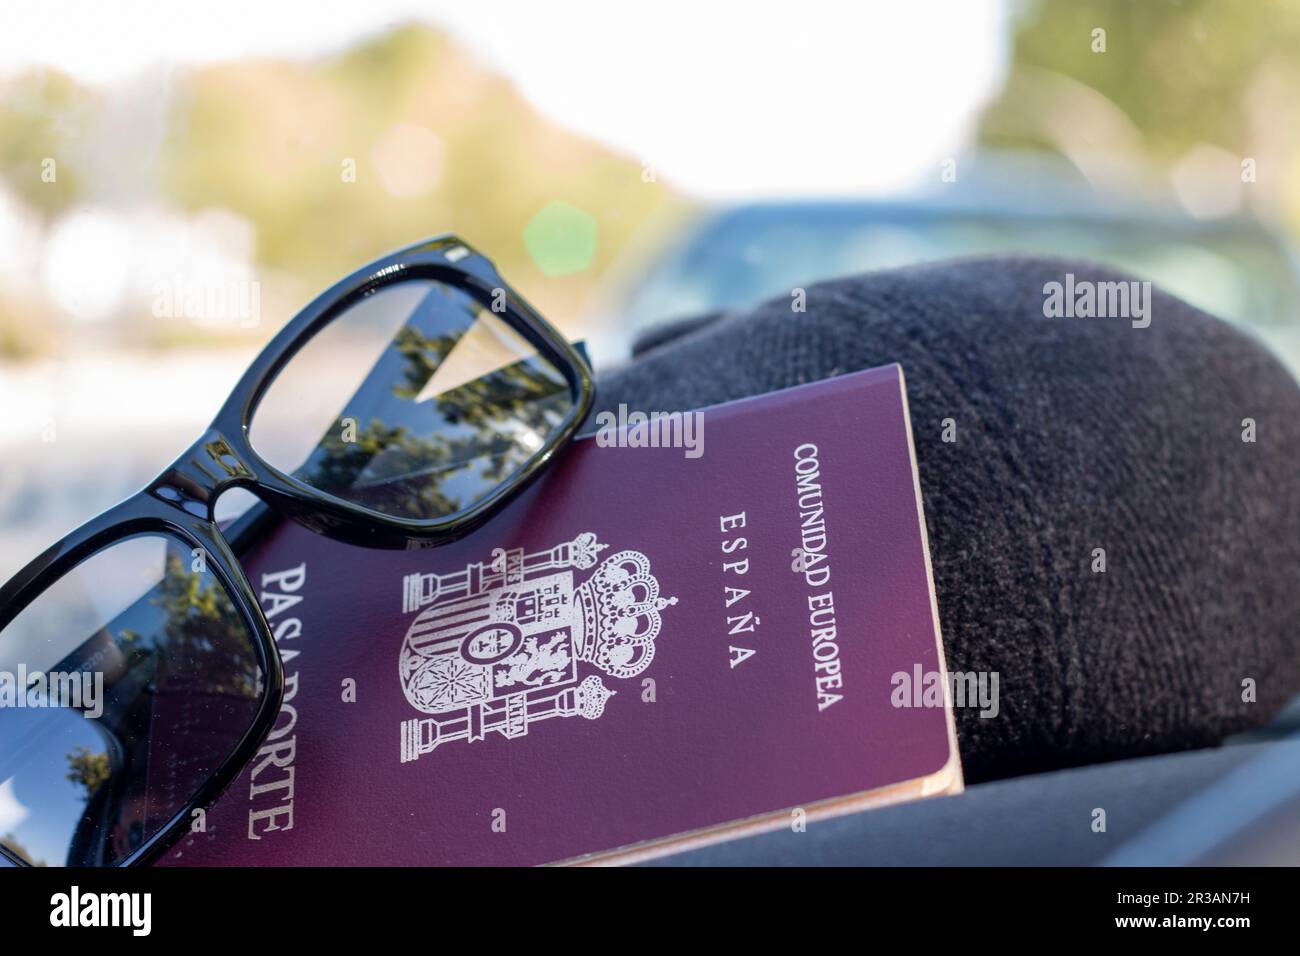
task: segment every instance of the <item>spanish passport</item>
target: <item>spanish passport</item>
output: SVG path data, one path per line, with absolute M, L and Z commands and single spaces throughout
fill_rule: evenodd
M 888 366 L 673 416 L 621 408 L 597 434 L 577 440 L 537 482 L 473 535 L 431 550 L 379 551 L 333 542 L 286 521 L 242 557 L 285 662 L 286 694 L 275 727 L 246 769 L 163 860 L 172 865 L 514 865 L 630 862 L 779 827 L 810 828 L 829 816 L 961 789 L 962 784 L 902 370 Z M 900 676 L 926 675 L 941 692 L 921 707 L 892 693 Z

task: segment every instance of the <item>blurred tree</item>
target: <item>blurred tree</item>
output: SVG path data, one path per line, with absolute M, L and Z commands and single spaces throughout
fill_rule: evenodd
M 1012 65 L 1004 91 L 986 110 L 981 120 L 980 141 L 994 147 L 1032 147 L 1056 151 L 1076 160 L 1091 150 L 1123 160 L 1143 160 L 1166 166 L 1178 162 L 1198 146 L 1209 145 L 1232 154 L 1234 175 L 1241 159 L 1256 160 L 1262 206 L 1284 201 L 1294 223 L 1300 219 L 1300 96 L 1300 5 L 1291 0 L 1256 0 L 1250 4 L 1220 0 L 1167 0 L 1163 2 L 1038 0 L 1020 6 L 1014 29 Z
M 252 224 L 256 240 L 256 274 L 266 292 L 265 320 L 272 329 L 323 287 L 384 252 L 440 232 L 457 232 L 489 254 L 513 283 L 548 314 L 572 327 L 595 283 L 632 235 L 655 213 L 685 210 L 686 203 L 659 182 L 644 182 L 640 163 L 554 125 L 534 112 L 513 86 L 435 30 L 412 24 L 369 38 L 340 53 L 310 61 L 254 59 L 205 66 L 176 75 L 157 102 L 167 104 L 165 131 L 155 156 L 153 141 L 126 144 L 109 159 L 100 147 L 120 134 L 112 96 L 45 69 L 0 82 L 0 183 L 41 215 L 47 225 L 73 207 L 154 201 L 189 214 L 227 209 Z M 524 243 L 524 229 L 543 209 L 562 203 L 595 223 L 595 245 L 583 268 L 552 276 L 544 269 L 563 251 Z M 0 356 L 30 354 L 48 343 L 25 328 L 36 313 L 45 327 L 56 327 L 56 314 L 42 303 L 39 313 L 0 288 Z M 215 332 L 180 323 L 161 323 L 143 318 L 136 338 L 160 346 L 208 344 Z M 130 184 L 128 193 L 100 194 L 101 181 Z M 57 184 L 41 180 L 45 159 L 57 161 Z M 551 229 L 549 241 L 572 244 L 572 236 Z
M 81 195 L 81 180 L 76 163 L 68 162 L 69 146 L 85 128 L 98 105 L 94 96 L 67 76 L 51 71 L 23 75 L 0 87 L 0 175 L 8 187 L 30 206 L 48 216 L 70 209 Z
M 640 164 L 559 128 L 537 115 L 506 80 L 487 71 L 442 35 L 423 26 L 406 26 L 315 63 L 243 62 L 198 70 L 182 99 L 163 163 L 172 199 L 185 207 L 224 206 L 248 218 L 257 226 L 259 259 L 267 266 L 296 273 L 316 287 L 335 280 L 368 259 L 434 233 L 453 230 L 491 255 L 505 274 L 549 312 L 572 313 L 636 228 L 664 203 L 677 202 L 661 184 L 642 182 Z M 548 280 L 523 241 L 523 229 L 537 212 L 557 199 L 587 212 L 597 223 L 598 240 L 589 270 Z

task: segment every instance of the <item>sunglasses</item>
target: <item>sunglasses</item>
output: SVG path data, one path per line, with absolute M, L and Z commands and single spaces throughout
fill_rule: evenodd
M 63 538 L 0 588 L 0 856 L 16 864 L 128 865 L 152 861 L 176 841 L 254 755 L 276 720 L 284 693 L 281 663 L 269 624 L 235 555 L 265 527 L 265 518 L 244 518 L 222 531 L 214 517 L 214 503 L 228 489 L 245 488 L 267 505 L 261 515 L 285 515 L 317 532 L 354 544 L 387 548 L 429 547 L 464 535 L 487 519 L 538 475 L 573 435 L 594 401 L 591 373 L 582 355 L 501 279 L 490 261 L 455 237 L 439 237 L 386 256 L 352 274 L 318 297 L 280 331 L 247 370 L 205 434 L 145 489 Z

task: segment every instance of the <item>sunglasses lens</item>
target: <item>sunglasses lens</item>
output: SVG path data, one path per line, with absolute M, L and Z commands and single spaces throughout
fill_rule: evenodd
M 348 308 L 306 344 L 267 389 L 249 426 L 252 445 L 267 462 L 320 491 L 388 516 L 419 520 L 440 519 L 468 509 L 516 476 L 548 447 L 574 403 L 565 375 L 540 355 L 494 308 L 505 309 L 504 293 L 486 306 L 458 288 L 434 281 L 410 280 L 387 285 Z
M 32 864 L 109 865 L 119 862 L 159 833 L 191 801 L 253 726 L 262 695 L 256 641 L 201 552 L 178 540 L 156 534 L 127 538 L 96 553 L 45 590 L 0 633 L 0 843 Z

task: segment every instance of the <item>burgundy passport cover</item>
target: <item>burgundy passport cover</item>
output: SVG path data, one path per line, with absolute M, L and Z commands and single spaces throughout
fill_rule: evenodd
M 582 438 L 527 492 L 471 537 L 434 549 L 397 552 L 348 547 L 285 522 L 243 562 L 277 638 L 286 673 L 285 705 L 260 754 L 164 861 L 185 864 L 536 864 L 588 858 L 624 860 L 801 820 L 962 786 L 949 707 L 892 707 L 892 674 L 944 671 L 901 369 L 889 366 L 703 410 L 703 455 L 689 458 L 682 448 L 620 447 Z

